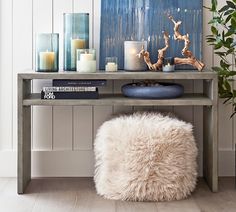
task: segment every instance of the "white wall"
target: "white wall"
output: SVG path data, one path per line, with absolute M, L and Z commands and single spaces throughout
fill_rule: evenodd
M 40 32 L 60 32 L 60 66 L 62 69 L 62 57 L 63 51 L 62 46 L 63 18 L 63 13 L 68 12 L 90 12 L 90 23 L 95 22 L 90 28 L 90 44 L 97 49 L 99 48 L 99 26 L 100 6 L 101 0 L 0 0 L 0 127 L 0 176 L 16 176 L 17 121 L 17 106 L 16 108 L 17 90 L 16 81 L 17 73 L 32 70 L 34 61 L 34 41 L 35 33 Z M 117 107 L 107 106 L 86 107 L 82 106 L 76 107 L 40 107 L 38 106 L 33 108 L 32 146 L 33 150 L 33 176 L 93 176 L 93 140 L 97 129 L 103 121 L 107 119 L 114 113 L 124 111 L 130 111 L 134 109 L 144 110 L 148 108 Z M 219 104 L 220 114 L 220 134 L 219 148 L 220 158 L 219 166 L 220 168 L 220 175 L 234 175 L 234 149 L 236 125 L 236 117 L 230 120 L 229 116 L 232 111 L 232 107 Z M 159 108 L 150 108 L 164 111 L 169 110 L 176 113 L 185 120 L 193 123 L 195 127 L 195 134 L 198 141 L 199 151 L 199 172 L 201 176 L 202 158 L 202 107 L 161 107 Z M 210 67 L 217 62 L 217 58 L 213 54 L 212 49 L 204 42 L 203 48 L 204 62 Z M 202 87 L 202 82 L 194 82 L 191 80 L 182 82 L 188 92 L 201 91 Z M 108 91 L 119 92 L 119 88 L 122 82 L 109 82 L 108 88 L 102 90 L 103 93 Z M 209 33 L 209 27 L 207 23 L 211 15 L 204 9 L 204 23 L 203 28 L 204 36 Z M 45 82 L 34 81 L 32 90 L 37 91 L 44 84 L 51 84 L 47 81 Z

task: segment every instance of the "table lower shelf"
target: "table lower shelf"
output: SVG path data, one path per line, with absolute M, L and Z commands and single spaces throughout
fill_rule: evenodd
M 157 105 L 162 106 L 160 105 L 167 106 L 169 105 L 174 106 L 203 106 L 212 105 L 212 100 L 206 96 L 202 94 L 184 94 L 182 97 L 174 99 L 139 99 L 129 98 L 125 97 L 120 94 L 100 94 L 100 98 L 98 99 L 66 99 L 50 100 L 46 100 L 40 99 L 40 94 L 36 93 L 32 94 L 27 98 L 23 100 L 23 105 L 26 106 L 36 105 L 53 106 L 51 105 L 58 106 L 69 106 L 80 105 L 84 106 L 89 105 L 97 106 L 108 105 L 133 106 L 152 106 Z

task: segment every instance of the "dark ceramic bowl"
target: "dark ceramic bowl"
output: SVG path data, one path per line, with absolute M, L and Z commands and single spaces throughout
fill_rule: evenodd
M 137 83 L 132 83 L 123 85 L 121 89 L 124 96 L 133 98 L 152 99 L 168 99 L 177 98 L 182 96 L 184 92 L 184 88 L 182 85 L 174 83 L 160 83 L 158 82 L 159 85 L 157 86 L 141 86 Z

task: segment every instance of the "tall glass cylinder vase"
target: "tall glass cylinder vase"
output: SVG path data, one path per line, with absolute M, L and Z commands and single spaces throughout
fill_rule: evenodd
M 87 13 L 65 13 L 64 16 L 64 70 L 67 71 L 76 71 L 76 67 L 77 49 L 85 49 L 89 48 L 89 14 Z
M 36 65 L 35 67 L 36 71 L 41 72 L 57 72 L 58 70 L 59 50 L 59 34 L 57 33 L 42 33 L 36 35 L 36 43 L 35 47 L 36 51 L 35 53 L 36 59 Z

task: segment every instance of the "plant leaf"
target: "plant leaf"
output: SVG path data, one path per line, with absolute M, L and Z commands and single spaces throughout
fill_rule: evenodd
M 229 74 L 229 76 L 236 76 L 236 71 L 230 71 Z M 235 95 L 236 95 L 236 94 L 235 93 Z
M 230 20 L 232 16 L 231 14 L 227 16 L 225 20 L 225 24 L 227 24 Z M 226 14 L 225 13 L 225 15 L 226 15 Z
M 216 12 L 217 4 L 218 4 L 217 0 L 211 0 L 211 4 L 212 4 L 211 10 L 212 12 Z
M 216 44 L 215 44 L 214 48 L 215 50 L 219 49 L 224 45 L 222 44 L 224 43 L 220 42 Z
M 223 70 L 221 67 L 212 67 L 212 68 L 215 72 L 219 72 Z
M 226 11 L 230 8 L 228 5 L 226 5 L 222 7 L 219 11 L 219 13 Z
M 229 80 L 224 80 L 224 85 L 227 91 L 229 91 L 230 94 L 231 92 L 231 86 L 228 81 Z
M 222 60 L 220 61 L 220 65 L 223 69 L 227 69 L 231 66 L 230 65 L 226 63 Z
M 231 18 L 231 23 L 232 27 L 236 28 L 236 22 L 235 18 Z
M 211 26 L 211 30 L 212 34 L 217 35 L 218 35 L 218 30 L 215 28 L 217 27 Z
M 229 9 L 231 10 L 226 11 L 224 14 L 225 16 L 233 13 L 235 10 Z
M 236 9 L 235 4 L 234 3 L 230 1 L 226 1 L 227 5 L 231 8 Z

